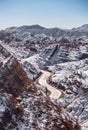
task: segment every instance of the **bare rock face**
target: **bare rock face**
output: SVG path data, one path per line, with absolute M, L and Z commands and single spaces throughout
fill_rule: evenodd
M 2 90 L 3 91 L 11 94 L 15 96 L 17 96 L 22 92 L 25 87 L 32 83 L 31 79 L 30 81 L 29 79 L 26 74 L 26 73 L 18 61 L 12 56 L 11 55 L 7 50 L 6 51 L 4 47 L 4 50 L 2 46 L 2 50 L 0 52 L 4 58 L 3 61 L 2 63 L 1 61 L 0 74 L 0 87 Z
M 0 82 L 0 86 L 4 87 L 5 92 L 11 93 L 15 96 L 18 96 L 27 85 L 33 81 L 31 81 L 29 80 L 25 72 L 21 66 L 17 61 L 16 59 L 12 57 L 11 59 L 10 57 L 10 60 L 5 66 L 1 68 L 1 72 L 3 69 L 3 73 L 1 75 Z

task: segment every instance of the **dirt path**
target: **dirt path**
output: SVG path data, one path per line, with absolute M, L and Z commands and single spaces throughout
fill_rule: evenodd
M 47 79 L 50 77 L 51 73 L 47 71 L 43 71 L 42 69 L 42 72 L 41 70 L 42 74 L 39 79 L 39 81 L 38 81 L 40 85 L 47 87 L 47 89 L 51 92 L 50 97 L 53 99 L 57 99 L 61 96 L 61 92 L 57 89 L 53 87 L 47 83 Z

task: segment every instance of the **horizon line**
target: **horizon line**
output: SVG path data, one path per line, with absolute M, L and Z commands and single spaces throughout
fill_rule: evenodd
M 74 28 L 74 26 L 70 28 L 63 27 L 57 26 L 44 26 L 40 24 L 28 24 L 30 25 L 26 24 L 18 25 L 13 25 L 5 27 L 0 27 L 0 30 L 4 30 L 10 28 L 15 27 L 19 28 L 17 27 L 28 26 L 39 26 L 47 29 L 51 29 L 56 28 L 64 30 L 70 30 L 71 29 L 80 27 L 84 25 L 88 25 L 88 23 L 84 23 L 86 24 L 82 24 L 78 26 L 75 26 Z

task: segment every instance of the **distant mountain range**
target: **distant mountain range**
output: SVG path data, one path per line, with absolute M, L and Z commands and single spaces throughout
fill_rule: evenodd
M 12 32 L 17 31 L 22 33 L 25 32 L 29 32 L 33 34 L 41 34 L 41 33 L 45 34 L 49 36 L 55 37 L 59 37 L 63 36 L 64 38 L 64 36 L 69 37 L 77 37 L 84 36 L 82 35 L 88 36 L 88 24 L 85 24 L 85 25 L 75 28 L 71 29 L 67 29 L 53 28 L 46 28 L 39 25 L 34 25 L 30 26 L 26 25 L 19 27 L 11 27 L 4 30 L 7 31 L 7 30 Z

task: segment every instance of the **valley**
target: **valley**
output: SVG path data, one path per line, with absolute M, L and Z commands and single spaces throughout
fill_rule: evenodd
M 0 130 L 60 130 L 88 130 L 88 24 L 72 29 L 46 28 L 39 25 L 15 27 L 11 27 L 0 31 Z

